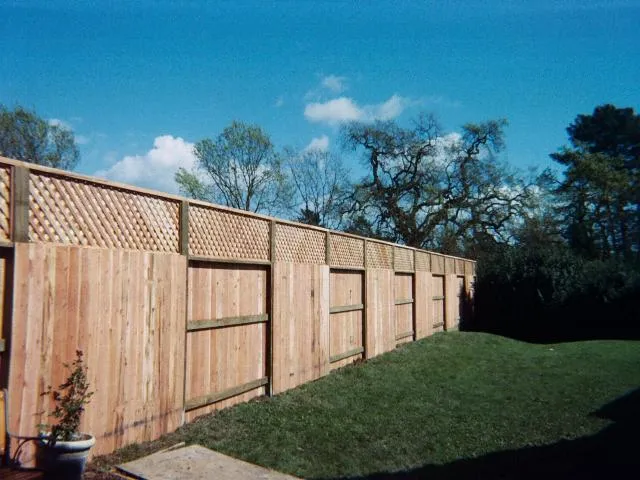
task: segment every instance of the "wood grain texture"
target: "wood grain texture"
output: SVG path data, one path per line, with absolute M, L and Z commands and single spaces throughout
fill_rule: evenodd
M 363 323 L 364 273 L 356 271 L 332 270 L 330 274 L 330 357 L 337 358 L 346 353 L 351 352 L 358 348 L 363 347 Z M 339 368 L 362 358 L 361 352 L 332 362 L 331 369 Z M 357 310 L 341 311 L 350 305 L 361 308 Z
M 267 338 L 268 323 L 259 323 L 232 325 L 216 329 L 189 331 L 187 335 L 185 403 L 190 404 L 196 399 L 222 392 L 244 385 L 267 376 L 266 368 Z M 188 298 L 188 325 L 205 320 L 267 315 L 269 267 L 261 266 L 221 264 L 199 262 L 190 262 L 188 274 L 189 293 Z M 263 385 L 246 392 L 187 412 L 186 417 L 188 421 L 200 415 L 244 401 L 265 393 Z
M 414 296 L 414 290 L 413 286 L 414 278 L 413 274 L 396 272 L 394 276 L 395 314 L 396 324 L 395 333 L 396 337 L 401 334 L 403 335 L 407 332 L 414 332 L 414 307 L 413 303 L 404 303 L 408 300 L 413 300 Z M 405 343 L 413 341 L 413 336 L 404 336 L 400 339 L 396 343 Z
M 91 387 L 95 394 L 83 417 L 81 429 L 96 435 L 97 443 L 92 455 L 107 453 L 128 443 L 149 440 L 178 427 L 182 423 L 185 289 L 186 260 L 180 255 L 110 250 L 41 244 L 16 244 L 15 270 L 10 389 L 12 397 L 10 416 L 11 429 L 21 435 L 34 435 L 37 423 L 46 423 L 47 417 L 39 412 L 51 409 L 50 401 L 39 395 L 50 385 L 59 385 L 68 373 L 61 364 L 73 360 L 76 348 L 84 351 Z M 31 452 L 26 450 L 27 462 Z
M 445 318 L 445 279 L 444 275 L 439 275 L 433 274 L 431 277 L 431 291 L 432 295 L 431 299 L 432 311 L 432 332 L 438 332 L 444 330 Z
M 325 265 L 301 264 L 286 262 L 277 262 L 273 265 L 274 271 L 273 300 L 273 385 L 274 393 L 279 393 L 301 384 L 321 377 L 329 372 L 330 329 L 329 324 L 329 301 L 330 276 L 329 267 Z
M 12 270 L 11 265 L 13 257 L 13 250 L 10 248 L 0 248 L 0 389 L 5 388 L 7 384 L 9 361 L 9 355 L 8 351 L 9 345 L 11 324 L 10 319 L 11 312 L 10 312 L 12 289 Z M 3 417 L 0 417 L 0 422 L 4 422 Z
M 396 344 L 395 339 L 396 332 L 394 284 L 396 278 L 392 269 L 372 269 L 366 271 L 366 288 L 367 296 L 366 300 L 367 316 L 366 336 L 365 345 L 366 357 L 370 358 L 394 349 Z
M 455 274 L 445 274 L 445 330 L 453 330 L 458 328 L 460 315 L 460 280 Z
M 415 274 L 415 312 L 416 318 L 415 322 L 416 330 L 416 339 L 423 338 L 432 334 L 433 324 L 433 310 L 432 299 L 433 295 L 432 276 L 430 272 L 417 270 Z

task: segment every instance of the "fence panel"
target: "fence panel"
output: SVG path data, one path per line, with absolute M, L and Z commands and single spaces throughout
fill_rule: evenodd
M 402 273 L 395 273 L 395 316 L 396 320 L 395 339 L 397 345 L 413 341 L 415 337 L 414 316 L 414 274 Z
M 185 406 L 188 420 L 211 411 L 245 401 L 265 393 L 267 379 L 268 285 L 269 271 L 267 266 L 238 265 L 203 262 L 190 262 L 188 274 L 189 291 L 187 321 Z
M 331 369 L 339 368 L 362 358 L 364 349 L 363 340 L 364 296 L 363 298 L 364 278 L 363 272 L 338 270 L 331 270 L 330 283 L 330 357 Z
M 437 275 L 433 274 L 431 279 L 432 287 L 432 316 L 433 320 L 432 327 L 433 332 L 443 331 L 445 323 L 445 279 L 444 275 Z
M 273 393 L 278 393 L 306 382 L 317 379 L 329 372 L 329 286 L 330 280 L 329 267 L 325 265 L 301 264 L 289 262 L 276 262 L 273 266 L 273 331 L 272 361 L 274 374 L 273 381 Z
M 394 349 L 396 345 L 395 337 L 396 333 L 395 316 L 394 271 L 387 269 L 367 269 L 366 274 L 366 341 L 365 346 L 367 359 Z
M 181 425 L 183 414 L 185 286 L 186 260 L 181 255 L 130 251 L 120 251 L 45 244 L 16 244 L 15 249 L 15 283 L 9 387 L 11 394 L 10 429 L 20 435 L 35 435 L 37 424 L 49 422 L 42 412 L 51 410 L 52 405 L 41 394 L 48 385 L 59 385 L 68 373 L 61 365 L 72 361 L 78 348 L 84 352 L 91 388 L 95 394 L 83 417 L 81 430 L 93 433 L 97 440 L 94 455 L 104 454 L 132 442 L 151 440 Z

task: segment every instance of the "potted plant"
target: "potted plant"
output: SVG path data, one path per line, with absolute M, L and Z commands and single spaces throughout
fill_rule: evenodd
M 36 466 L 46 472 L 46 478 L 55 479 L 81 479 L 91 447 L 95 444 L 95 438 L 91 435 L 79 432 L 80 421 L 85 408 L 94 392 L 89 391 L 89 383 L 87 377 L 87 368 L 83 362 L 83 354 L 82 350 L 77 350 L 75 360 L 70 364 L 64 364 L 65 368 L 69 369 L 69 375 L 65 382 L 60 385 L 57 390 L 52 390 L 51 385 L 42 395 L 51 397 L 55 403 L 55 407 L 50 416 L 58 420 L 55 424 L 47 426 L 47 430 L 40 433 L 36 451 Z

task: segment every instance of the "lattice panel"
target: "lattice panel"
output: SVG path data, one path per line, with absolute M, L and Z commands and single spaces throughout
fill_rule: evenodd
M 476 271 L 476 262 L 470 261 L 465 261 L 465 275 L 475 275 Z
M 455 259 L 450 257 L 445 257 L 445 273 L 447 274 L 451 274 L 455 273 Z
M 430 271 L 430 255 L 425 252 L 416 251 L 415 266 L 415 270 L 426 271 Z
M 431 271 L 436 274 L 445 274 L 445 257 L 440 255 L 431 254 Z
M 335 266 L 364 267 L 364 240 L 338 235 L 330 234 L 330 264 Z
M 397 271 L 414 271 L 414 264 L 413 251 L 408 249 L 402 248 L 394 247 L 394 269 Z
M 168 252 L 177 252 L 179 240 L 178 222 L 179 208 L 178 203 L 138 193 L 134 193 L 75 179 L 64 179 L 39 173 L 30 173 L 30 187 L 29 236 L 32 241 L 48 242 L 80 245 Z
M 464 265 L 464 260 L 460 259 L 455 259 L 455 273 L 459 275 L 464 275 L 465 270 Z
M 209 208 L 200 207 L 189 205 L 189 254 L 196 256 L 237 259 L 269 260 L 269 221 Z
M 10 229 L 10 208 L 11 182 L 10 167 L 2 167 L 0 170 L 0 240 L 10 240 L 11 236 Z
M 325 264 L 325 232 L 282 224 L 277 224 L 276 231 L 276 243 L 275 247 L 277 260 L 298 263 Z
M 372 242 L 367 242 L 367 268 L 393 269 L 393 247 L 383 244 Z

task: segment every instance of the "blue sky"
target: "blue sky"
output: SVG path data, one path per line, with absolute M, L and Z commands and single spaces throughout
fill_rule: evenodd
M 597 104 L 608 103 L 640 109 L 640 1 L 504 1 L 492 0 L 402 2 L 313 1 L 155 2 L 0 1 L 0 102 L 10 107 L 19 104 L 36 110 L 41 116 L 70 124 L 79 140 L 82 158 L 77 170 L 147 187 L 176 191 L 172 177 L 176 167 L 191 165 L 190 143 L 216 135 L 234 119 L 262 125 L 277 146 L 303 148 L 312 142 L 339 152 L 339 124 L 348 119 L 394 118 L 405 125 L 421 111 L 437 113 L 446 132 L 456 131 L 464 123 L 507 117 L 505 160 L 518 168 L 551 166 L 548 154 L 567 142 L 565 127 L 580 113 L 590 113 Z M 360 172 L 354 157 L 345 155 L 354 172 Z

